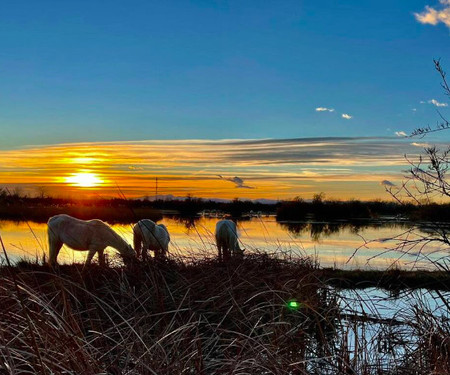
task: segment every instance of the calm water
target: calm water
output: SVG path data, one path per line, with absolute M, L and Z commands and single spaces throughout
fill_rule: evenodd
M 397 242 L 388 239 L 406 232 L 410 226 L 406 224 L 379 221 L 351 224 L 347 222 L 333 223 L 322 222 L 310 223 L 277 223 L 274 217 L 263 217 L 239 222 L 238 226 L 242 245 L 247 251 L 276 252 L 291 252 L 295 255 L 308 255 L 316 257 L 322 266 L 335 266 L 341 268 L 359 268 L 384 269 L 395 263 L 399 266 L 408 269 L 413 267 L 426 268 L 431 264 L 427 258 L 438 259 L 446 249 L 430 245 L 419 253 L 413 252 L 407 254 L 391 250 Z M 167 226 L 171 236 L 169 251 L 173 254 L 187 256 L 212 256 L 217 253 L 213 236 L 215 225 L 218 219 L 203 218 L 193 221 L 165 217 L 161 222 Z M 9 255 L 11 259 L 15 260 L 25 257 L 33 259 L 42 257 L 48 250 L 46 230 L 46 224 L 0 221 L 0 233 Z M 88 253 L 76 251 L 63 247 L 58 258 L 60 263 L 82 261 Z M 112 226 L 127 242 L 132 243 L 132 225 L 117 224 Z M 426 235 L 426 229 L 409 234 L 410 238 L 420 235 Z M 114 250 L 109 249 L 109 255 L 115 254 Z M 357 248 L 356 254 L 350 258 Z
M 375 287 L 362 290 L 353 290 L 347 289 L 340 292 L 341 296 L 340 303 L 343 313 L 354 314 L 362 317 L 375 319 L 365 323 L 361 320 L 345 319 L 341 322 L 346 334 L 340 338 L 346 343 L 352 359 L 358 347 L 364 346 L 368 353 L 375 354 L 371 360 L 374 364 L 376 363 L 386 370 L 393 367 L 393 364 L 401 364 L 402 359 L 416 349 L 420 338 L 416 329 L 418 320 L 415 312 L 420 311 L 419 315 L 423 318 L 425 313 L 433 316 L 436 324 L 449 321 L 450 313 L 446 302 L 450 297 L 450 292 L 443 292 L 439 294 L 434 291 L 423 289 L 411 290 L 405 289 L 397 295 L 392 295 L 387 291 Z M 385 322 L 376 322 L 377 319 L 383 319 Z M 396 324 L 392 324 L 395 320 Z

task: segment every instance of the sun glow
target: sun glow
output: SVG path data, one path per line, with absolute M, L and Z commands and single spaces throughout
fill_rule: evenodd
M 78 172 L 80 173 L 75 173 L 65 179 L 66 183 L 68 183 L 73 186 L 84 187 L 96 187 L 102 184 L 103 180 L 99 178 L 96 174 L 89 172 Z

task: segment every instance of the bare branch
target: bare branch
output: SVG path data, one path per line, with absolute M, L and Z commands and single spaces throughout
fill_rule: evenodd
M 443 69 L 440 62 L 440 59 L 433 59 L 433 61 L 435 65 L 435 69 L 437 70 L 441 77 L 442 82 L 441 85 L 444 90 L 445 94 L 448 96 L 450 96 L 450 87 L 446 79 L 446 73 Z
M 428 125 L 414 129 L 408 137 L 416 137 L 423 138 L 426 134 L 446 130 L 450 128 L 450 123 L 447 118 L 442 115 L 440 111 L 437 111 L 442 121 L 437 123 L 435 127 Z M 445 95 L 450 97 L 450 86 L 446 78 L 446 73 L 443 69 L 439 59 L 435 59 L 433 60 L 436 71 L 440 74 L 441 80 L 441 86 L 443 89 Z

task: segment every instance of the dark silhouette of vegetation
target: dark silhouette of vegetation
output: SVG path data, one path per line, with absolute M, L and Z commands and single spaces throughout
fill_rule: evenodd
M 0 314 L 0 354 L 2 361 L 0 371 L 5 371 L 4 362 L 13 373 L 97 373 L 178 374 L 185 373 L 208 374 L 230 373 L 236 370 L 251 374 L 272 373 L 284 373 L 288 368 L 298 373 L 306 373 L 311 358 L 327 358 L 327 352 L 336 352 L 334 328 L 338 312 L 336 300 L 315 277 L 316 269 L 309 261 L 287 262 L 258 255 L 237 264 L 223 265 L 214 260 L 204 260 L 189 264 L 173 261 L 167 264 L 145 263 L 135 265 L 133 269 L 90 267 L 82 272 L 80 265 L 60 266 L 58 274 L 50 273 L 48 267 L 23 263 L 16 268 L 0 268 L 0 299 L 2 303 Z M 334 362 L 326 360 L 320 366 L 335 368 Z M 288 305 L 288 301 L 297 301 L 298 305 L 293 309 Z M 16 295 L 13 278 L 19 287 Z M 33 323 L 26 329 L 28 320 Z
M 21 194 L 18 190 L 12 193 L 0 188 L 0 219 L 23 221 L 46 222 L 50 216 L 63 213 L 85 220 L 97 218 L 114 223 L 125 223 L 134 222 L 144 218 L 148 218 L 157 221 L 161 219 L 163 214 L 170 216 L 180 216 L 185 219 L 198 217 L 201 212 L 214 212 L 219 216 L 227 215 L 241 220 L 256 215 L 276 214 L 278 221 L 301 221 L 310 220 L 323 221 L 365 219 L 376 219 L 380 217 L 400 217 L 414 221 L 429 220 L 450 221 L 450 204 L 424 203 L 408 203 L 396 201 L 367 201 L 351 200 L 347 201 L 327 200 L 323 193 L 316 194 L 310 202 L 298 197 L 291 201 L 284 201 L 273 204 L 260 203 L 236 198 L 230 202 L 220 202 L 188 196 L 184 199 L 160 200 L 114 198 L 108 199 L 80 199 L 56 198 L 43 195 L 36 197 L 29 197 Z
M 60 266 L 56 274 L 46 266 L 23 262 L 14 267 L 0 267 L 0 331 L 0 371 L 7 373 L 97 373 L 178 374 L 185 373 L 208 374 L 240 373 L 253 374 L 312 374 L 427 374 L 438 368 L 447 371 L 450 367 L 447 342 L 450 329 L 447 321 L 435 321 L 432 314 L 418 307 L 412 313 L 404 312 L 388 319 L 378 315 L 375 309 L 358 311 L 341 305 L 338 289 L 326 285 L 366 287 L 367 283 L 358 283 L 359 274 L 335 270 L 321 270 L 308 259 L 283 259 L 251 254 L 239 262 L 224 265 L 213 259 L 139 263 L 130 268 L 123 268 L 114 263 L 109 267 L 91 266 L 84 270 L 80 264 Z M 391 288 L 396 285 L 408 286 L 400 271 L 373 274 L 373 279 L 379 278 L 381 286 Z M 366 332 L 375 332 L 368 340 Z M 390 349 L 383 350 L 387 342 Z
M 162 214 L 174 214 L 189 217 L 197 216 L 201 211 L 210 210 L 240 218 L 246 213 L 254 212 L 275 213 L 276 205 L 265 204 L 246 200 L 235 199 L 230 202 L 220 202 L 188 196 L 184 199 L 162 200 L 113 198 L 109 199 L 79 199 L 55 198 L 46 196 L 30 197 L 23 195 L 18 191 L 11 193 L 5 189 L 0 189 L 0 218 L 14 220 L 28 220 L 38 222 L 45 222 L 53 215 L 64 213 L 82 219 L 89 219 L 96 218 L 112 222 L 120 222 L 124 223 L 133 222 L 147 217 L 155 221 L 162 219 Z
M 360 218 L 376 218 L 380 216 L 403 216 L 407 217 L 414 212 L 417 208 L 414 204 L 402 204 L 392 201 L 391 202 L 378 200 L 374 201 L 366 201 L 352 200 L 348 201 L 326 200 L 323 193 L 315 196 L 311 202 L 306 201 L 300 198 L 289 201 L 282 202 L 277 209 L 277 220 L 281 221 L 292 220 L 304 220 L 308 219 L 321 220 L 351 219 Z
M 143 200 L 141 204 L 147 205 L 162 210 L 179 214 L 183 216 L 195 216 L 202 212 L 207 210 L 230 215 L 233 217 L 240 217 L 251 212 L 257 213 L 258 212 L 265 214 L 271 214 L 275 213 L 278 204 L 268 204 L 247 200 L 243 200 L 236 198 L 230 202 L 226 202 L 210 200 L 189 196 L 183 200 L 159 200 L 153 201 L 147 200 Z
M 67 214 L 85 220 L 97 218 L 103 220 L 114 223 L 127 223 L 137 221 L 144 218 L 148 218 L 156 221 L 162 219 L 162 213 L 156 209 L 142 205 L 137 201 L 118 198 L 108 199 L 78 199 L 56 198 L 45 196 L 33 197 L 29 197 L 14 193 L 10 194 L 7 190 L 0 190 L 0 218 L 3 219 L 22 221 L 47 222 L 50 217 L 59 214 Z
M 437 260 L 432 262 L 434 266 L 446 272 L 450 272 L 449 258 L 450 242 L 449 237 L 450 233 L 447 223 L 450 217 L 450 204 L 436 204 L 435 200 L 443 200 L 447 202 L 450 197 L 450 185 L 447 180 L 447 174 L 450 164 L 450 148 L 448 147 L 443 151 L 434 146 L 424 148 L 424 155 L 420 155 L 416 160 L 404 155 L 409 166 L 401 186 L 392 186 L 386 187 L 387 192 L 401 205 L 406 205 L 405 202 L 414 202 L 416 207 L 411 216 L 415 219 L 428 221 L 426 228 L 417 225 L 391 239 L 397 242 L 391 250 L 400 254 L 413 254 L 418 257 L 424 255 L 424 249 L 435 247 L 434 251 L 445 254 Z M 411 136 L 424 136 L 429 132 L 449 129 L 449 123 L 439 111 L 439 116 L 443 122 L 435 129 L 428 128 L 416 129 Z M 435 67 L 441 78 L 441 85 L 445 94 L 450 97 L 450 88 L 446 79 L 446 74 L 441 65 L 439 60 L 434 60 Z
M 320 270 L 318 277 L 327 284 L 346 289 L 382 288 L 391 291 L 396 291 L 408 289 L 428 289 L 435 290 L 450 291 L 450 273 L 441 271 L 407 271 L 396 268 L 390 269 L 386 271 L 382 270 L 348 270 L 329 268 L 325 268 Z

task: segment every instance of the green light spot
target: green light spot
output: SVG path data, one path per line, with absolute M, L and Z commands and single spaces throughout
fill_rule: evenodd
M 301 307 L 301 303 L 299 303 L 299 302 L 295 300 L 290 300 L 292 301 L 288 301 L 287 305 L 288 309 L 293 310 L 297 310 Z

